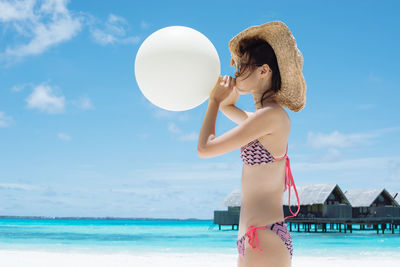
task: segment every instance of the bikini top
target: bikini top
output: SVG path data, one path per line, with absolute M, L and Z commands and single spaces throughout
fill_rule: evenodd
M 300 209 L 300 204 L 298 195 L 293 178 L 290 167 L 290 161 L 287 155 L 288 148 L 288 144 L 286 148 L 286 152 L 284 156 L 280 158 L 274 158 L 266 148 L 260 143 L 257 138 L 246 145 L 240 148 L 240 155 L 244 163 L 248 165 L 253 165 L 266 164 L 270 162 L 273 162 L 278 160 L 287 159 L 285 169 L 285 186 L 284 191 L 289 190 L 288 192 L 289 196 L 288 200 L 289 204 L 289 211 L 293 214 L 284 218 L 285 219 L 291 217 L 295 217 L 298 213 Z M 298 206 L 298 210 L 294 213 L 292 212 L 290 202 L 290 186 L 293 186 L 296 195 Z

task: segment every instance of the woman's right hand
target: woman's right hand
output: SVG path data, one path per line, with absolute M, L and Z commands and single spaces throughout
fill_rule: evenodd
M 233 87 L 233 88 L 230 94 L 220 103 L 220 107 L 225 106 L 231 105 L 235 105 L 239 97 L 239 93 L 237 92 L 236 87 Z M 235 83 L 236 78 L 232 78 L 233 81 L 231 82 Z

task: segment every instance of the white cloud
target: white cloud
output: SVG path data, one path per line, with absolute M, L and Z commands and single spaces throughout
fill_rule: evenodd
M 150 102 L 143 96 L 140 98 L 147 108 L 154 111 L 152 113 L 155 118 L 160 119 L 164 119 L 177 120 L 182 122 L 186 121 L 190 118 L 189 117 L 188 113 L 183 111 L 171 111 L 160 108 L 156 106 Z M 181 141 L 194 141 L 198 139 L 198 133 L 194 132 L 189 133 L 185 133 L 173 122 L 168 122 L 168 131 L 176 135 L 178 140 Z
M 34 87 L 32 94 L 28 96 L 26 100 L 27 104 L 27 107 L 32 109 L 35 108 L 48 113 L 60 113 L 64 111 L 65 103 L 65 97 L 62 95 L 55 95 L 52 88 L 50 86 L 43 84 Z
M 310 161 L 304 162 L 297 162 L 291 163 L 291 167 L 296 171 L 310 172 L 310 170 L 315 171 L 335 171 L 340 173 L 345 173 L 350 170 L 361 170 L 365 171 L 372 170 L 377 170 L 386 171 L 388 167 L 388 162 L 393 161 L 398 162 L 400 159 L 399 157 L 366 157 L 362 158 L 356 158 L 350 159 L 348 158 L 337 161 L 314 162 Z
M 192 133 L 186 134 L 180 136 L 179 140 L 184 141 L 195 141 L 197 140 L 199 135 L 197 134 L 199 133 L 193 132 Z
M 31 83 L 26 83 L 24 84 L 16 85 L 11 88 L 11 91 L 18 92 L 23 90 L 28 87 L 31 87 L 33 90 L 32 94 L 26 99 L 29 108 L 37 108 L 43 111 L 50 113 L 56 113 L 63 112 L 66 104 L 65 98 L 60 91 L 58 95 L 55 96 L 54 89 L 44 83 L 40 85 L 36 86 Z M 86 94 L 76 99 L 70 101 L 69 103 L 83 110 L 95 109 L 91 100 Z
M 148 139 L 149 135 L 148 133 L 142 133 L 138 135 L 140 139 L 145 140 L 143 139 Z
M 150 24 L 145 21 L 141 21 L 141 24 L 140 25 L 142 29 L 148 29 L 150 26 Z
M 321 158 L 325 161 L 330 161 L 339 159 L 341 155 L 340 151 L 334 148 L 329 148 L 327 154 L 326 154 Z
M 318 149 L 323 148 L 342 148 L 354 146 L 361 144 L 364 145 L 370 144 L 373 139 L 375 139 L 385 133 L 393 131 L 399 131 L 400 127 L 393 127 L 391 128 L 387 128 L 375 130 L 370 131 L 366 133 L 360 133 L 344 134 L 337 131 L 328 134 L 320 133 L 313 133 L 312 131 L 308 133 L 308 138 L 307 142 L 314 148 Z
M 187 121 L 189 117 L 190 116 L 186 113 L 180 113 L 177 115 L 177 119 L 180 121 Z
M 70 135 L 69 135 L 65 133 L 58 133 L 57 137 L 62 140 L 69 141 L 71 139 Z
M 176 124 L 172 122 L 168 122 L 168 131 L 176 136 L 179 141 L 196 141 L 198 138 L 198 133 L 194 132 L 188 133 L 184 133 Z
M 93 104 L 90 98 L 86 95 L 83 96 L 76 100 L 73 100 L 72 103 L 73 104 L 79 108 L 83 110 L 95 109 L 94 108 Z
M 11 116 L 7 116 L 4 112 L 0 111 L 0 128 L 4 128 L 9 126 L 13 124 L 14 122 L 13 118 Z
M 9 183 L 0 183 L 0 189 L 15 190 L 20 190 L 29 191 L 39 189 L 39 188 L 40 187 L 27 184 L 23 184 Z
M 11 89 L 12 92 L 19 92 L 23 90 L 28 87 L 32 87 L 33 85 L 30 83 L 23 83 L 25 84 L 14 85 Z
M 81 19 L 73 16 L 67 8 L 68 1 L 64 0 L 57 0 L 35 1 L 31 0 L 29 1 L 2 1 L 0 7 L 0 21 L 4 22 L 8 26 L 14 27 L 17 32 L 28 39 L 25 42 L 11 46 L 7 46 L 6 50 L 0 54 L 0 59 L 6 60 L 19 59 L 29 55 L 34 55 L 42 53 L 51 47 L 68 40 L 77 34 L 81 29 Z
M 327 134 L 321 133 L 317 133 L 309 132 L 308 135 L 307 142 L 312 148 L 319 149 L 327 149 L 326 154 L 320 157 L 324 161 L 330 161 L 338 159 L 342 156 L 340 149 L 362 145 L 363 146 L 369 146 L 373 144 L 376 139 L 377 141 L 379 137 L 387 133 L 399 131 L 400 127 L 390 127 L 386 128 L 374 130 L 364 133 L 358 133 L 344 134 L 337 131 Z
M 32 18 L 34 15 L 32 11 L 35 1 L 31 0 L 27 0 L 29 1 L 4 1 L 0 2 L 0 21 L 4 22 L 15 21 L 25 20 L 29 18 Z
M 141 94 L 140 97 L 140 101 L 147 107 L 151 110 L 153 110 L 153 116 L 158 119 L 164 119 L 164 118 L 177 120 L 182 121 L 187 121 L 189 118 L 188 112 L 184 111 L 171 111 L 163 109 L 157 106 L 152 103 L 145 97 Z
M 181 129 L 177 127 L 175 123 L 169 122 L 168 125 L 168 131 L 175 134 L 179 134 L 183 131 Z
M 366 134 L 343 134 L 338 131 L 333 132 L 328 134 L 320 133 L 313 133 L 312 131 L 308 133 L 308 142 L 312 147 L 317 149 L 321 148 L 332 147 L 340 147 L 342 148 L 351 146 L 364 140 L 372 138 L 373 136 Z
M 107 21 L 101 29 L 97 27 L 91 29 L 92 36 L 96 42 L 102 45 L 114 44 L 115 43 L 128 44 L 132 43 L 136 44 L 140 42 L 140 37 L 136 36 L 127 36 L 126 32 L 127 22 L 124 18 L 117 16 L 113 14 L 110 14 Z
M 0 24 L 5 32 L 12 30 L 18 34 L 16 43 L 8 44 L 0 53 L 0 61 L 9 65 L 18 61 L 29 55 L 38 55 L 55 46 L 71 39 L 81 31 L 83 27 L 89 27 L 92 36 L 96 42 L 102 45 L 113 44 L 138 44 L 141 39 L 139 36 L 130 36 L 128 33 L 128 22 L 122 17 L 110 13 L 106 22 L 99 22 L 99 19 L 88 13 L 69 10 L 67 6 L 70 0 L 2 0 L 0 3 Z M 140 28 L 145 29 L 150 26 L 147 22 L 141 21 Z

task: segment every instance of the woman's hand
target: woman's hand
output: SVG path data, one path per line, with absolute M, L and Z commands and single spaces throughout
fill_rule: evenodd
M 215 86 L 211 92 L 209 98 L 211 100 L 213 100 L 219 103 L 223 102 L 232 92 L 234 87 L 236 84 L 236 79 L 226 75 L 224 77 L 220 76 Z
M 234 87 L 230 94 L 220 103 L 221 108 L 223 106 L 235 105 L 240 95 L 238 92 L 236 87 Z

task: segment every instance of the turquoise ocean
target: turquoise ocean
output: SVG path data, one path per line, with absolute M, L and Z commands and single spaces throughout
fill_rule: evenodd
M 140 252 L 209 253 L 237 254 L 236 243 L 238 231 L 224 225 L 220 231 L 218 225 L 214 225 L 212 220 L 142 220 L 86 219 L 0 219 L 0 250 L 28 250 L 43 251 L 97 253 L 101 252 L 111 253 L 116 252 L 121 253 Z M 384 234 L 373 231 L 359 231 L 355 230 L 351 233 L 327 232 L 329 233 L 313 232 L 307 233 L 294 231 L 290 232 L 293 238 L 294 256 L 341 256 L 352 257 L 373 256 L 400 257 L 400 236 L 398 228 L 393 235 L 390 230 L 386 230 Z

